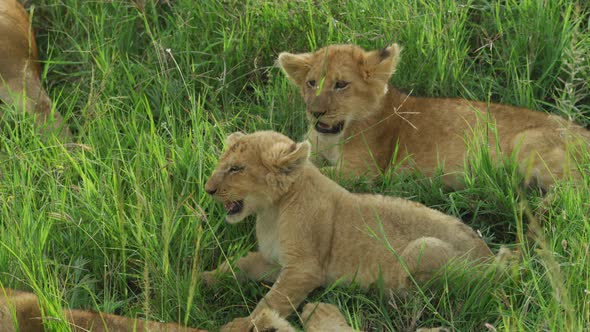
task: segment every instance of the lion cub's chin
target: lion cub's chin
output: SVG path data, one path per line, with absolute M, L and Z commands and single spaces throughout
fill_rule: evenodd
M 231 215 L 226 215 L 226 221 L 230 224 L 236 224 L 242 221 L 250 215 L 241 212 L 240 213 Z
M 226 217 L 226 221 L 230 224 L 236 224 L 242 221 L 252 214 L 251 212 L 247 211 L 246 207 L 244 207 L 240 212 L 233 214 L 227 214 Z

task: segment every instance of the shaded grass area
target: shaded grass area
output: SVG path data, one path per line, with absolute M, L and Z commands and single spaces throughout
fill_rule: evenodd
M 277 130 L 297 139 L 303 137 L 306 129 L 301 97 L 273 64 L 279 51 L 304 52 L 332 43 L 355 43 L 372 50 L 398 41 L 404 48 L 402 60 L 391 82 L 414 95 L 460 97 L 523 106 L 568 117 L 587 127 L 590 123 L 590 55 L 589 9 L 583 2 L 561 1 L 385 1 L 200 1 L 142 2 L 113 1 L 29 0 L 45 65 L 44 82 L 57 110 L 62 113 L 77 137 L 74 145 L 36 136 L 30 118 L 15 113 L 4 117 L 0 139 L 0 276 L 1 285 L 36 291 L 47 308 L 46 314 L 60 316 L 60 307 L 86 308 L 213 329 L 221 323 L 246 314 L 267 290 L 266 285 L 240 284 L 229 278 L 221 285 L 210 289 L 199 283 L 198 272 L 216 266 L 226 257 L 233 259 L 256 247 L 251 223 L 235 226 L 223 224 L 224 210 L 204 194 L 203 185 L 214 166 L 225 136 L 232 131 Z M 309 298 L 339 304 L 355 327 L 371 330 L 409 331 L 418 326 L 448 326 L 460 331 L 484 330 L 486 322 L 498 330 L 582 330 L 590 325 L 590 267 L 588 260 L 590 177 L 586 174 L 581 184 L 564 183 L 555 187 L 545 208 L 543 226 L 534 245 L 514 245 L 523 235 L 542 197 L 535 189 L 524 191 L 517 185 L 521 179 L 509 161 L 506 166 L 491 164 L 485 151 L 473 151 L 471 171 L 465 176 L 466 190 L 448 192 L 438 180 L 426 179 L 417 174 L 386 176 L 379 183 L 343 183 L 348 189 L 403 196 L 459 217 L 479 231 L 494 250 L 503 244 L 518 246 L 525 257 L 504 277 L 477 278 L 477 268 L 459 269 L 404 297 L 375 289 L 365 293 L 352 286 L 317 290 Z M 586 152 L 578 163 L 587 173 L 590 163 Z M 52 321 L 52 330 L 67 330 L 67 323 Z

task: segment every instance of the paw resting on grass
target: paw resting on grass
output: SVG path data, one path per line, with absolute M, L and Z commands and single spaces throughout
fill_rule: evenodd
M 268 308 L 265 308 L 253 318 L 249 316 L 235 319 L 221 328 L 220 331 L 224 332 L 228 331 L 235 332 L 241 331 L 246 332 L 296 332 L 296 329 L 291 326 L 287 321 L 279 316 L 278 313 Z
M 253 327 L 252 331 L 265 332 L 295 332 L 296 330 L 284 319 L 279 316 L 278 313 L 270 309 L 266 308 L 261 311 L 260 314 L 255 317 L 254 322 L 255 330 Z
M 348 325 L 347 321 L 340 311 L 338 307 L 332 304 L 324 303 L 309 303 L 304 306 L 302 314 L 302 319 L 305 323 L 306 331 L 312 332 L 329 331 L 352 332 L 356 331 Z

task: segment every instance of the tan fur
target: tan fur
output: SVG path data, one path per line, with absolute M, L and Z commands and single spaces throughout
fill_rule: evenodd
M 286 320 L 282 318 L 274 311 L 268 308 L 264 308 L 257 317 L 254 318 L 252 332 L 296 332 L 296 329 L 291 326 Z
M 325 303 L 309 303 L 304 306 L 302 314 L 302 319 L 306 324 L 305 332 L 355 332 L 358 331 L 349 326 L 345 318 L 336 305 Z M 420 328 L 415 331 L 417 332 L 448 332 L 448 330 L 438 327 L 440 328 Z
M 565 144 L 583 135 L 583 142 L 590 142 L 590 132 L 562 118 L 523 108 L 456 98 L 424 98 L 409 96 L 387 84 L 399 61 L 401 49 L 396 43 L 384 50 L 367 52 L 355 45 L 332 45 L 312 53 L 295 54 L 281 53 L 278 58 L 278 63 L 290 79 L 298 86 L 305 101 L 310 130 L 309 140 L 318 159 L 318 163 L 325 161 L 341 170 L 345 176 L 366 174 L 373 175 L 387 170 L 392 163 L 398 163 L 411 157 L 412 162 L 401 167 L 415 167 L 428 176 L 433 176 L 438 164 L 444 165 L 445 175 L 442 180 L 448 185 L 459 189 L 462 185 L 459 180 L 464 169 L 467 148 L 465 139 L 474 137 L 475 132 L 483 141 L 487 140 L 493 158 L 497 159 L 496 143 L 504 156 L 510 155 L 517 147 L 520 171 L 534 180 L 544 189 L 571 171 L 574 177 L 579 174 L 568 162 Z M 339 134 L 323 134 L 317 131 L 317 122 L 330 126 L 344 121 L 344 128 Z M 343 89 L 338 89 L 336 85 L 338 81 L 350 83 Z M 498 142 L 493 130 L 486 130 L 488 125 L 497 130 Z M 318 120 L 311 113 L 324 113 Z M 394 157 L 395 146 L 399 142 L 399 150 Z M 324 81 L 320 90 L 318 82 Z
M 335 305 L 326 303 L 309 303 L 304 306 L 302 313 L 302 320 L 304 321 L 306 328 L 306 332 L 352 332 L 357 331 L 349 326 L 345 318 L 340 311 Z
M 263 309 L 270 307 L 284 317 L 293 311 L 313 289 L 335 282 L 356 282 L 365 288 L 376 282 L 381 275 L 384 286 L 391 289 L 407 288 L 413 284 L 400 259 L 404 262 L 410 274 L 419 281 L 427 280 L 448 261 L 460 257 L 471 261 L 491 258 L 490 250 L 474 231 L 457 219 L 414 202 L 398 198 L 366 194 L 352 194 L 325 176 L 309 161 L 309 142 L 296 143 L 287 137 L 275 132 L 258 132 L 250 135 L 232 134 L 228 139 L 228 147 L 205 186 L 205 190 L 230 208 L 236 206 L 234 202 L 243 201 L 243 208 L 226 218 L 231 223 L 236 223 L 251 215 L 257 215 L 256 232 L 259 249 L 236 262 L 238 277 L 259 280 L 277 281 L 249 317 L 236 319 L 232 323 L 237 331 L 245 330 Z M 231 266 L 225 262 L 218 270 L 204 273 L 205 280 L 213 283 L 217 272 L 227 272 Z M 232 330 L 228 324 L 223 330 Z
M 64 314 L 72 331 L 79 332 L 91 331 L 96 332 L 130 332 L 134 331 L 169 332 L 205 332 L 207 331 L 186 327 L 172 323 L 163 323 L 130 318 L 109 314 L 80 310 L 64 310 Z M 43 317 L 35 294 L 5 288 L 7 289 L 0 289 L 0 323 L 1 331 L 10 332 L 42 332 L 50 330 L 44 328 L 43 322 L 53 318 Z
M 335 305 L 326 303 L 307 303 L 304 307 L 301 317 L 304 327 L 304 332 L 352 332 L 356 331 L 349 326 L 341 312 Z M 296 331 L 285 319 L 281 317 L 274 311 L 268 308 L 264 308 L 254 320 L 254 327 L 260 332 L 294 332 Z
M 61 135 L 70 136 L 69 129 L 63 124 L 63 120 L 60 114 L 51 110 L 51 101 L 41 85 L 40 79 L 41 73 L 41 67 L 38 61 L 38 52 L 34 34 L 30 22 L 29 16 L 21 4 L 16 0 L 0 0 L 0 101 L 7 103 L 18 105 L 18 108 L 32 114 L 36 114 L 37 122 L 44 127 L 46 123 L 51 123 L 53 128 L 61 131 Z M 53 115 L 53 119 L 49 118 Z
M 33 294 L 10 289 L 0 289 L 0 325 L 4 331 L 9 332 L 23 331 L 24 332 L 44 332 L 40 310 L 37 297 Z M 16 318 L 17 323 L 14 322 L 14 318 Z
M 304 306 L 301 316 L 304 326 L 304 332 L 356 332 L 356 330 L 349 326 L 345 318 L 338 308 L 338 307 L 332 304 L 316 302 L 317 303 L 309 303 Z M 261 332 L 294 332 L 295 330 L 286 320 L 280 317 L 273 311 L 267 308 L 262 310 L 260 315 L 261 319 L 256 319 L 256 328 Z M 448 332 L 447 328 L 419 328 L 415 332 Z

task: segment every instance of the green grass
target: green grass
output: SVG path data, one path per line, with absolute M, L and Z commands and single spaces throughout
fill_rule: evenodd
M 489 0 L 455 1 L 301 1 L 173 0 L 169 3 L 146 0 L 143 9 L 128 1 L 32 0 L 33 20 L 42 57 L 45 62 L 44 85 L 75 134 L 75 144 L 65 145 L 55 139 L 45 139 L 33 134 L 32 119 L 15 113 L 4 118 L 0 140 L 0 277 L 2 286 L 32 290 L 39 294 L 47 315 L 60 315 L 60 307 L 85 308 L 212 329 L 231 319 L 246 314 L 268 289 L 263 285 L 238 283 L 228 277 L 222 285 L 207 289 L 199 281 L 197 272 L 215 267 L 225 257 L 236 258 L 255 247 L 252 222 L 236 226 L 225 225 L 223 209 L 204 194 L 203 185 L 214 166 L 225 136 L 232 131 L 277 130 L 299 139 L 305 134 L 304 107 L 297 91 L 273 64 L 280 51 L 301 52 L 333 43 L 355 43 L 367 48 L 380 48 L 396 41 L 404 46 L 403 58 L 392 81 L 397 87 L 417 95 L 462 97 L 528 107 L 564 116 L 590 126 L 590 11 L 585 1 Z M 462 331 L 496 330 L 501 331 L 581 331 L 590 329 L 589 209 L 590 177 L 587 171 L 582 184 L 562 183 L 553 189 L 537 244 L 522 245 L 523 260 L 502 277 L 473 277 L 477 269 L 457 269 L 403 298 L 376 289 L 365 292 L 353 287 L 318 289 L 309 298 L 338 304 L 355 327 L 371 331 L 408 331 L 418 327 L 443 325 Z M 530 217 L 544 197 L 532 189 L 523 193 L 516 184 L 519 178 L 510 162 L 506 167 L 489 162 L 485 152 L 473 150 L 473 170 L 465 177 L 466 190 L 445 191 L 440 182 L 412 174 L 385 178 L 376 184 L 344 183 L 350 189 L 402 196 L 457 216 L 481 232 L 494 250 L 522 239 Z M 581 158 L 579 167 L 589 171 L 590 158 Z M 67 330 L 67 325 L 54 320 L 53 330 Z

